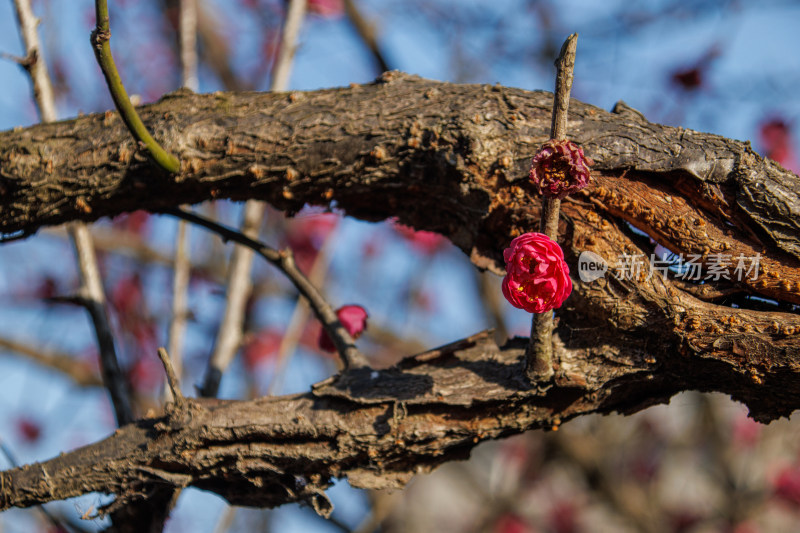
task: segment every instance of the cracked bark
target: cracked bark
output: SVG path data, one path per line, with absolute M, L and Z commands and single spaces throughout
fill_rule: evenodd
M 405 360 L 394 368 L 373 374 L 367 369 L 349 372 L 314 387 L 310 393 L 242 402 L 191 400 L 186 409 L 126 426 L 105 440 L 46 461 L 0 473 L 0 509 L 27 506 L 95 491 L 116 494 L 115 507 L 143 499 L 153 487 L 197 487 L 213 491 L 236 504 L 267 506 L 304 500 L 323 514 L 330 508 L 323 492 L 333 478 L 346 476 L 354 486 L 377 488 L 401 485 L 413 475 L 465 456 L 478 442 L 536 428 L 548 428 L 587 413 L 632 412 L 663 401 L 681 390 L 721 391 L 746 404 L 761 422 L 790 414 L 800 403 L 800 178 L 752 152 L 748 144 L 708 134 L 653 124 L 622 103 L 612 113 L 572 100 L 569 135 L 595 160 L 592 186 L 562 204 L 561 243 L 574 275 L 579 254 L 590 249 L 612 264 L 620 254 L 646 253 L 647 241 L 629 231 L 629 223 L 673 251 L 711 261 L 715 254 L 761 256 L 758 278 L 693 285 L 656 275 L 634 279 L 605 278 L 586 284 L 574 277 L 575 290 L 560 312 L 555 339 L 555 387 L 540 394 L 521 381 L 525 339 L 499 346 L 485 333 Z M 214 198 L 263 199 L 292 214 L 306 203 L 333 206 L 367 221 L 396 216 L 404 223 L 444 234 L 480 267 L 502 272 L 502 250 L 515 235 L 537 228 L 540 204 L 525 180 L 529 158 L 549 136 L 551 95 L 493 86 L 444 84 L 390 71 L 370 85 L 305 93 L 196 95 L 180 91 L 141 111 L 146 123 L 182 161 L 182 172 L 172 177 L 158 172 L 140 155 L 114 113 L 0 133 L 0 232 L 29 235 L 41 227 L 76 220 L 90 221 L 134 209 L 155 210 Z M 750 296 L 776 300 L 773 306 Z

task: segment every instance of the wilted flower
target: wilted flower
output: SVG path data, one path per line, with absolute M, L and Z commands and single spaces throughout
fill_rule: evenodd
M 585 156 L 582 148 L 567 140 L 558 141 L 550 140 L 542 146 L 532 160 L 529 177 L 542 195 L 561 199 L 568 195 L 584 188 L 591 180 L 589 165 L 593 164 L 593 161 Z
M 338 319 L 354 339 L 357 339 L 366 328 L 368 315 L 365 309 L 358 305 L 346 305 L 339 308 L 336 312 Z M 318 341 L 319 348 L 328 352 L 335 352 L 336 348 L 325 330 L 321 329 Z
M 542 233 L 526 233 L 515 238 L 504 252 L 507 274 L 502 283 L 503 294 L 512 305 L 532 313 L 542 313 L 560 307 L 572 291 L 572 284 L 562 250 L 558 244 Z

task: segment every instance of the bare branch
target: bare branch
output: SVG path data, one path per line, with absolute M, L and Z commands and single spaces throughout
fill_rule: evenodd
M 191 266 L 189 255 L 189 237 L 186 223 L 181 220 L 178 224 L 175 245 L 172 302 L 172 315 L 170 320 L 168 336 L 168 350 L 177 376 L 182 376 L 183 340 L 189 311 L 188 306 L 188 288 L 190 280 Z M 179 44 L 182 80 L 182 86 L 197 93 L 199 86 L 197 67 L 198 63 L 197 48 L 197 0 L 179 0 Z M 171 399 L 169 389 L 165 389 L 166 400 Z
M 267 388 L 266 395 L 273 395 L 277 393 L 282 383 L 284 374 L 291 356 L 294 353 L 308 319 L 309 313 L 309 305 L 306 299 L 298 297 L 288 325 L 278 348 L 274 374 Z M 335 229 L 327 235 L 324 242 L 316 256 L 310 270 L 308 277 L 310 283 L 317 287 L 324 288 L 323 284 L 328 269 L 331 256 L 331 249 L 336 237 Z
M 604 348 L 606 337 L 602 327 L 574 333 L 567 345 L 558 344 L 559 367 L 554 386 L 546 392 L 531 389 L 524 375 L 524 352 L 527 339 L 516 339 L 503 347 L 496 346 L 489 331 L 405 360 L 388 370 L 359 369 L 315 385 L 310 393 L 245 401 L 187 400 L 187 410 L 126 426 L 105 440 L 46 461 L 0 473 L 0 509 L 22 507 L 91 492 L 115 494 L 115 505 L 125 505 L 143 498 L 141 487 L 153 482 L 172 489 L 193 486 L 219 494 L 235 505 L 270 507 L 293 501 L 307 501 L 322 515 L 330 511 L 322 492 L 334 478 L 346 477 L 353 487 L 394 489 L 416 474 L 429 471 L 446 461 L 463 458 L 482 440 L 504 437 L 531 429 L 556 427 L 574 417 L 594 412 L 633 411 L 664 401 L 679 390 L 709 385 L 703 376 L 720 368 L 716 360 L 695 359 L 691 366 L 700 373 L 687 372 L 686 359 L 675 356 L 672 346 L 656 345 L 648 352 L 658 363 L 636 352 L 640 345 L 638 339 L 626 339 L 627 350 L 612 353 Z M 800 387 L 785 391 L 795 405 L 800 405 Z M 728 384 L 756 388 L 749 379 L 733 378 Z M 52 481 L 46 486 L 40 482 L 44 471 Z
M 0 133 L 0 231 L 24 231 L 73 219 L 90 220 L 138 208 L 156 211 L 209 198 L 264 199 L 292 214 L 307 204 L 329 205 L 333 201 L 346 214 L 372 221 L 397 216 L 404 223 L 448 236 L 478 266 L 502 273 L 502 250 L 513 237 L 538 225 L 541 203 L 522 178 L 532 154 L 549 136 L 552 95 L 493 86 L 455 85 L 390 72 L 374 84 L 306 93 L 260 94 L 172 95 L 142 112 L 188 160 L 181 175 L 162 179 L 145 161 L 119 159 L 133 145 L 121 123 L 103 125 L 103 115 Z M 610 275 L 590 283 L 574 280 L 574 291 L 559 313 L 559 337 L 573 345 L 587 331 L 596 332 L 587 345 L 603 347 L 593 355 L 617 362 L 620 354 L 652 360 L 656 366 L 675 359 L 686 364 L 682 372 L 704 378 L 694 385 L 702 390 L 721 390 L 748 404 L 752 414 L 763 421 L 790 413 L 798 406 L 791 390 L 800 389 L 798 344 L 800 325 L 795 305 L 800 304 L 800 178 L 754 153 L 746 144 L 718 136 L 652 124 L 618 106 L 615 114 L 573 100 L 570 105 L 570 135 L 595 161 L 592 185 L 562 203 L 560 241 L 572 273 L 582 251 L 593 251 L 612 266 L 623 253 L 649 255 L 648 242 L 634 239 L 627 233 L 629 223 L 675 253 L 694 254 L 707 266 L 712 253 L 761 257 L 757 275 L 736 279 L 733 265 L 726 270 L 725 289 L 736 286 L 743 296 L 717 303 L 701 300 L 661 275 L 622 280 Z M 663 360 L 649 357 L 653 345 L 669 346 Z M 766 297 L 781 303 L 769 308 L 748 296 Z M 642 384 L 642 396 L 658 396 Z M 721 283 L 710 278 L 705 284 L 717 288 Z
M 244 247 L 235 247 L 231 256 L 226 304 L 213 352 L 209 360 L 201 392 L 206 397 L 216 397 L 222 376 L 234 357 L 241 344 L 245 307 L 251 288 L 252 251 Z M 274 92 L 287 89 L 297 40 L 306 11 L 306 0 L 290 0 L 282 33 L 279 55 L 273 70 L 270 90 Z M 265 203 L 250 199 L 245 205 L 241 232 L 248 237 L 257 238 L 266 207 Z
M 308 302 L 333 342 L 342 358 L 345 369 L 353 369 L 368 366 L 368 362 L 358 350 L 352 337 L 339 320 L 333 308 L 325 299 L 320 292 L 296 266 L 290 249 L 279 251 L 248 237 L 244 234 L 226 227 L 203 217 L 177 209 L 165 209 L 163 213 L 197 224 L 218 234 L 224 239 L 238 243 L 251 249 L 283 272 L 299 292 Z
M 551 139 L 562 140 L 566 138 L 569 100 L 572 84 L 578 34 L 574 33 L 569 36 L 563 44 L 559 56 L 555 62 L 557 70 L 552 114 Z M 544 313 L 534 314 L 532 318 L 530 342 L 527 352 L 526 372 L 531 381 L 547 383 L 553 376 L 552 353 L 553 355 L 552 336 L 554 314 L 551 310 Z M 561 200 L 557 198 L 544 196 L 542 200 L 542 209 L 539 227 L 539 231 L 554 241 L 558 241 L 558 224 Z
M 81 277 L 81 287 L 79 291 L 79 300 L 86 308 L 91 318 L 99 349 L 103 381 L 110 394 L 118 425 L 124 425 L 134 420 L 133 409 L 125 377 L 118 363 L 113 335 L 106 310 L 106 301 L 97 261 L 88 227 L 83 224 L 71 224 L 68 228 L 74 247 Z
M 124 377 L 119 367 L 110 325 L 105 307 L 105 296 L 90 233 L 85 225 L 78 223 L 69 224 L 68 231 L 76 254 L 81 279 L 80 300 L 90 314 L 99 347 L 102 374 L 104 383 L 110 394 L 118 424 L 130 423 L 134 418 Z M 33 84 L 35 100 L 43 122 L 53 122 L 57 119 L 52 87 L 40 46 L 37 28 L 38 22 L 34 16 L 28 0 L 14 0 L 20 27 L 28 56 L 32 61 L 27 68 Z
M 380 73 L 391 70 L 391 68 L 378 44 L 374 25 L 364 17 L 355 0 L 344 0 L 344 4 L 345 10 L 350 21 L 361 39 L 373 57 Z
M 212 353 L 209 359 L 200 393 L 205 397 L 213 397 L 217 395 L 222 376 L 232 361 L 241 344 L 246 303 L 252 287 L 251 278 L 253 251 L 246 246 L 237 246 L 232 250 L 228 273 L 226 303 Z M 240 230 L 242 234 L 251 238 L 257 238 L 265 209 L 265 203 L 251 200 L 245 203 L 242 224 Z
M 665 400 L 680 390 L 721 391 L 749 405 L 751 415 L 763 422 L 792 413 L 800 404 L 800 289 L 800 179 L 735 140 L 649 123 L 621 108 L 614 114 L 574 101 L 570 105 L 570 134 L 594 158 L 593 185 L 562 203 L 561 244 L 572 266 L 582 251 L 591 251 L 610 263 L 624 253 L 646 253 L 649 243 L 630 233 L 628 223 L 677 253 L 697 254 L 706 265 L 710 253 L 762 255 L 757 277 L 726 281 L 748 295 L 771 298 L 780 303 L 767 311 L 745 298 L 734 306 L 699 300 L 665 274 L 579 282 L 560 312 L 554 343 L 555 384 L 547 392 L 534 391 L 523 377 L 524 338 L 499 347 L 487 333 L 408 359 L 389 370 L 351 369 L 304 394 L 242 402 L 187 400 L 186 411 L 126 426 L 107 440 L 45 462 L 0 473 L 0 508 L 31 505 L 94 491 L 116 494 L 115 506 L 143 500 L 146 487 L 197 487 L 218 493 L 234 504 L 266 506 L 305 500 L 323 514 L 330 510 L 322 492 L 331 478 L 346 476 L 355 487 L 392 487 L 443 462 L 464 457 L 478 442 L 540 427 L 551 427 L 590 412 L 631 412 Z M 301 94 L 173 95 L 142 112 L 188 161 L 184 173 L 164 178 L 145 162 L 121 156 L 133 146 L 123 126 L 97 115 L 0 134 L 0 230 L 23 231 L 76 218 L 91 220 L 137 207 L 158 211 L 209 198 L 264 199 L 293 214 L 306 204 L 335 205 L 345 213 L 374 221 L 397 215 L 403 223 L 445 234 L 480 267 L 499 271 L 502 249 L 514 235 L 537 227 L 542 205 L 520 176 L 534 150 L 549 137 L 552 95 L 497 87 L 451 85 L 388 72 L 376 84 Z M 277 262 L 281 253 L 246 240 Z M 246 241 L 240 234 L 222 232 L 228 238 Z M 45 471 L 53 486 L 41 483 Z
M 80 386 L 89 387 L 102 386 L 103 382 L 92 369 L 90 365 L 84 363 L 67 354 L 49 351 L 44 351 L 20 342 L 0 337 L 0 348 L 19 354 L 43 366 L 54 369 L 64 374 Z
M 52 85 L 47 70 L 47 66 L 42 54 L 42 50 L 38 34 L 38 27 L 39 21 L 33 13 L 29 0 L 14 0 L 14 5 L 26 54 L 21 64 L 28 72 L 32 82 L 35 101 L 43 122 L 51 122 L 57 120 L 57 115 Z

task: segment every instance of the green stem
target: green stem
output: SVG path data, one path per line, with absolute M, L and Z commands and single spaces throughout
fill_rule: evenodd
M 113 59 L 110 47 L 110 35 L 108 9 L 107 2 L 103 0 L 95 0 L 97 26 L 92 33 L 91 39 L 96 58 L 105 78 L 114 103 L 125 124 L 135 139 L 143 145 L 157 164 L 170 173 L 180 173 L 180 162 L 175 156 L 164 150 L 150 134 L 135 109 L 124 87 Z

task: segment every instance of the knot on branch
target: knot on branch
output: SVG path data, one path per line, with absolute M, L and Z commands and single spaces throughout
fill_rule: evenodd
M 110 41 L 111 35 L 111 30 L 103 30 L 95 29 L 91 34 L 91 41 L 94 47 L 98 48 L 102 47 L 104 43 Z

